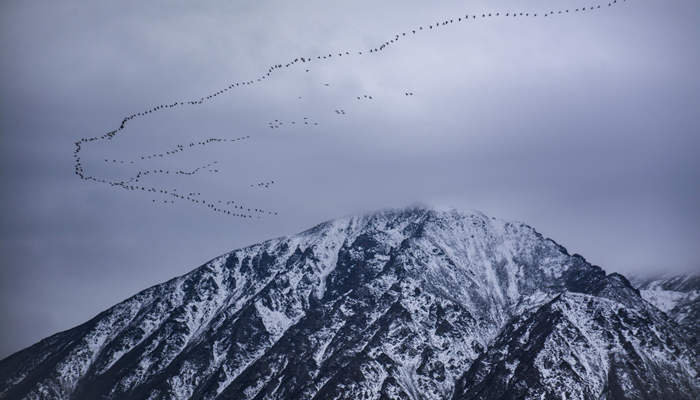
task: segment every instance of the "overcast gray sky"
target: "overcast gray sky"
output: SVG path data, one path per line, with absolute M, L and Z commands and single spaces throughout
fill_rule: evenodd
M 157 104 L 200 98 L 235 81 L 253 79 L 270 66 L 298 56 L 367 49 L 415 27 L 470 13 L 519 11 L 536 12 L 595 4 L 588 1 L 409 1 L 403 0 L 332 2 L 318 0 L 204 1 L 3 1 L 0 7 L 0 175 L 2 179 L 0 241 L 0 357 L 82 322 L 142 289 L 188 271 L 218 254 L 274 236 L 294 233 L 326 219 L 379 208 L 403 206 L 418 202 L 480 210 L 492 216 L 523 221 L 607 270 L 628 273 L 697 271 L 700 245 L 700 121 L 700 55 L 700 7 L 696 0 L 630 0 L 616 8 L 552 18 L 496 18 L 452 25 L 402 41 L 375 56 L 346 58 L 287 69 L 260 85 L 232 91 L 203 106 L 185 107 L 136 120 L 113 143 L 85 146 L 85 167 L 99 176 L 124 177 L 135 170 L 104 165 L 103 158 L 128 158 L 209 137 L 253 136 L 249 142 L 211 146 L 143 166 L 189 169 L 217 159 L 220 173 L 167 179 L 157 176 L 146 182 L 279 211 L 279 216 L 247 221 L 229 217 L 183 203 L 155 207 L 152 197 L 79 180 L 73 173 L 72 144 L 80 137 L 100 135 L 117 127 L 123 117 Z M 269 120 L 300 121 L 306 116 L 319 126 L 269 129 Z M 268 189 L 251 189 L 250 184 L 271 179 L 278 183 Z M 374 96 L 370 102 L 355 99 L 365 94 Z

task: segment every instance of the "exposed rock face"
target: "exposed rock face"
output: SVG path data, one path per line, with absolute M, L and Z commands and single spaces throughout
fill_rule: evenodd
M 674 321 L 643 299 L 622 275 L 609 275 L 523 224 L 501 221 L 479 214 L 421 208 L 411 208 L 331 221 L 294 236 L 270 240 L 220 256 L 188 274 L 146 290 L 98 315 L 87 323 L 48 338 L 0 362 L 0 398 L 17 399 L 443 399 L 577 398 L 584 399 L 698 399 L 697 352 Z

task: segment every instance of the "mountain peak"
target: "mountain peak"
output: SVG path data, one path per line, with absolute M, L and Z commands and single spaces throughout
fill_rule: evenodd
M 0 398 L 125 398 L 129 399 L 328 398 L 502 398 L 480 396 L 479 388 L 495 384 L 506 388 L 518 382 L 534 382 L 530 399 L 557 395 L 566 386 L 571 398 L 602 397 L 605 391 L 624 393 L 630 382 L 647 384 L 648 393 L 692 399 L 698 392 L 693 350 L 665 314 L 644 301 L 624 277 L 594 267 L 525 224 L 494 219 L 483 214 L 421 205 L 329 220 L 299 234 L 270 240 L 224 254 L 187 274 L 141 292 L 82 325 L 46 339 L 0 362 Z M 527 366 L 517 367 L 514 359 L 531 360 Z M 670 381 L 680 390 L 662 390 Z

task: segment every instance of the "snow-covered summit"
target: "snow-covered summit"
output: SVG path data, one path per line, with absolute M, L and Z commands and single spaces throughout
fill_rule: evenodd
M 107 310 L 85 324 L 52 336 L 0 362 L 0 398 L 114 399 L 326 399 L 384 399 L 503 398 L 504 393 L 520 393 L 522 398 L 560 398 L 561 384 L 570 389 L 566 398 L 697 398 L 698 392 L 696 352 L 666 315 L 644 300 L 625 278 L 593 266 L 525 224 L 499 220 L 477 212 L 420 206 L 382 211 L 325 222 L 299 234 L 265 241 L 218 257 L 187 274 L 148 289 Z M 495 383 L 506 392 L 478 390 Z M 646 395 L 624 396 L 637 390 Z

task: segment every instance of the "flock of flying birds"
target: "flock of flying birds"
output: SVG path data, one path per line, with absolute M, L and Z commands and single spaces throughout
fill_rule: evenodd
M 260 182 L 255 184 L 251 184 L 250 187 L 255 188 L 262 188 L 266 189 L 275 184 L 274 180 L 269 180 L 271 181 Z
M 315 122 L 309 119 L 309 117 L 303 117 L 303 120 L 296 122 L 298 121 L 290 121 L 286 124 L 290 125 L 319 126 L 318 122 Z M 285 125 L 285 122 L 276 119 L 267 123 L 270 129 L 276 129 L 280 128 Z
M 199 192 L 180 193 L 176 188 L 172 189 L 141 184 L 141 180 L 151 175 L 194 175 L 203 170 L 217 174 L 216 161 L 196 168 L 192 170 L 142 169 L 129 178 L 118 180 L 109 179 L 88 174 L 82 162 L 81 153 L 85 145 L 98 141 L 110 141 L 125 130 L 131 120 L 169 109 L 191 105 L 200 105 L 237 88 L 249 86 L 263 82 L 276 72 L 301 64 L 309 65 L 336 57 L 369 56 L 382 52 L 391 46 L 414 35 L 439 29 L 448 25 L 463 23 L 480 19 L 501 18 L 534 18 L 586 13 L 604 8 L 605 2 L 592 6 L 555 10 L 542 13 L 518 12 L 497 12 L 474 14 L 465 14 L 419 26 L 396 34 L 390 39 L 372 48 L 356 51 L 339 51 L 321 55 L 296 57 L 285 62 L 272 65 L 261 75 L 254 79 L 230 83 L 227 87 L 198 99 L 158 105 L 144 111 L 132 114 L 124 118 L 117 129 L 108 132 L 100 136 L 82 138 L 75 142 L 75 148 L 73 152 L 75 173 L 82 180 L 105 184 L 120 189 L 159 195 L 162 200 L 152 199 L 153 204 L 173 204 L 177 201 L 184 201 L 226 215 L 245 219 L 278 214 L 277 212 L 244 205 L 232 200 L 204 199 Z M 158 153 L 142 155 L 132 160 L 104 159 L 105 163 L 133 165 L 155 159 L 160 159 L 186 151 L 195 147 L 228 142 L 239 142 L 251 139 L 249 135 L 236 138 L 212 138 L 175 147 L 162 153 Z M 317 126 L 319 124 L 305 117 L 300 121 L 290 121 L 289 125 Z M 273 180 L 249 185 L 252 188 L 268 188 L 275 183 Z M 276 119 L 268 123 L 269 128 L 278 129 L 285 123 Z M 357 100 L 373 100 L 373 96 L 366 94 L 357 96 Z M 628 0 L 614 0 L 607 3 L 608 8 Z M 335 109 L 336 114 L 345 115 L 345 109 Z M 404 96 L 413 96 L 414 92 L 406 91 Z M 331 86 L 328 82 L 323 86 Z

